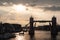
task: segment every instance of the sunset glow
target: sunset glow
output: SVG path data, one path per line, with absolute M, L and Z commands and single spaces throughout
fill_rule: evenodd
M 19 5 L 13 5 L 13 9 L 18 12 L 22 12 L 26 10 L 26 6 L 25 6 L 21 4 Z

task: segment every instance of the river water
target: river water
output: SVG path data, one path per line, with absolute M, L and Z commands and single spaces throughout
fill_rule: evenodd
M 11 40 L 51 40 L 51 36 L 49 31 L 45 32 L 47 31 L 35 31 L 35 35 L 32 39 L 28 34 L 28 32 L 24 33 L 24 35 L 22 34 L 19 35 L 19 33 L 16 33 L 16 37 L 14 38 L 8 39 Z M 60 40 L 60 32 L 57 37 L 57 40 Z

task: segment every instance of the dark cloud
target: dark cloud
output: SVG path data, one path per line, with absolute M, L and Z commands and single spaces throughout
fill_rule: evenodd
M 26 4 L 26 3 L 30 4 L 34 6 L 37 5 L 60 5 L 60 0 L 0 0 L 0 6 L 2 3 L 2 6 L 4 2 L 7 2 L 8 4 L 12 3 L 13 4 L 20 4 L 18 3 Z M 33 5 L 33 4 L 34 4 L 35 5 Z
M 15 4 L 20 4 L 20 3 L 25 5 L 28 4 L 28 6 L 33 6 L 31 7 L 38 6 L 47 6 L 47 7 L 42 7 L 46 10 L 56 11 L 60 11 L 60 7 L 57 7 L 59 5 L 60 6 L 60 0 L 0 0 L 0 5 L 3 6 L 7 6 Z M 49 5 L 53 5 L 50 7 L 48 7 L 48 4 Z M 56 6 L 53 6 L 54 5 Z
M 60 11 L 60 6 L 52 6 L 50 7 L 43 7 L 44 11 L 50 10 L 51 11 Z

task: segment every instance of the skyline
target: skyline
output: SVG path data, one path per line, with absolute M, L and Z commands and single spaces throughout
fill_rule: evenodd
M 0 0 L 0 21 L 4 22 L 13 23 L 18 23 L 24 25 L 28 23 L 29 22 L 29 18 L 32 16 L 33 16 L 35 20 L 51 20 L 52 17 L 55 16 L 57 17 L 57 23 L 60 24 L 60 17 L 59 19 L 60 13 L 59 15 L 60 11 L 60 0 L 48 0 L 50 1 L 46 0 Z M 22 11 L 20 9 L 19 11 L 15 10 L 14 5 L 19 6 L 17 5 L 22 5 L 26 8 Z

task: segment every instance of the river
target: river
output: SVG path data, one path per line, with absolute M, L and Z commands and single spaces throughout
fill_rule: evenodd
M 16 37 L 14 38 L 8 39 L 11 40 L 51 40 L 51 38 L 50 31 L 45 32 L 47 31 L 35 31 L 35 35 L 32 39 L 28 34 L 28 32 L 24 33 L 24 35 L 22 34 L 19 35 L 19 33 L 16 33 Z M 57 40 L 60 40 L 60 32 L 57 37 Z

